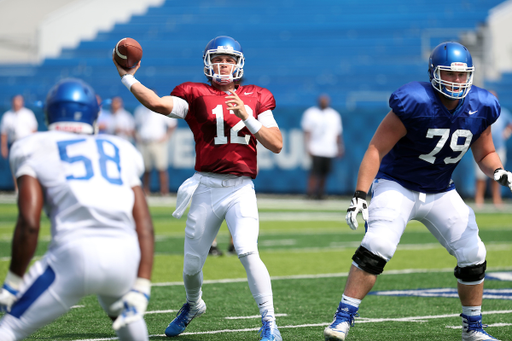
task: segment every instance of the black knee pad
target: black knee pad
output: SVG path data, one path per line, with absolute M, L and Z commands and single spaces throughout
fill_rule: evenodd
M 382 273 L 385 266 L 387 262 L 386 260 L 372 253 L 361 245 L 356 251 L 352 258 L 355 263 L 359 266 L 359 268 L 369 273 L 374 275 L 378 275 Z
M 486 264 L 486 260 L 484 262 L 478 265 L 470 266 L 461 268 L 458 266 L 455 267 L 454 272 L 454 276 L 459 279 L 465 282 L 474 282 L 482 280 L 485 276 Z

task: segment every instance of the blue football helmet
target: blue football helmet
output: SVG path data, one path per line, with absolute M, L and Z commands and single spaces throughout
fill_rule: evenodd
M 92 134 L 96 132 L 96 123 L 99 113 L 100 107 L 94 90 L 86 83 L 80 79 L 68 78 L 60 81 L 52 87 L 47 96 L 44 108 L 45 113 L 49 130 L 64 130 L 79 133 Z
M 446 97 L 453 99 L 462 99 L 467 95 L 471 88 L 473 81 L 474 66 L 471 55 L 467 48 L 461 44 L 456 42 L 444 42 L 435 47 L 432 52 L 429 59 L 429 67 L 428 71 L 431 83 L 434 88 Z M 464 72 L 468 73 L 465 83 L 458 83 L 446 81 L 441 78 L 441 71 Z
M 234 39 L 228 36 L 218 36 L 210 41 L 206 46 L 203 54 L 204 66 L 204 73 L 208 79 L 218 84 L 223 85 L 228 84 L 234 81 L 242 79 L 243 74 L 243 67 L 245 61 L 241 45 Z M 211 60 L 216 55 L 228 55 L 233 56 L 236 62 L 233 66 L 232 74 L 224 75 L 215 74 Z

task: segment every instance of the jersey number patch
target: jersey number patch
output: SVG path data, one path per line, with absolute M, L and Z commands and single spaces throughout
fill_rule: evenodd
M 110 141 L 102 139 L 95 140 L 99 156 L 98 160 L 101 176 L 110 183 L 116 185 L 122 185 L 123 183 L 120 175 L 121 171 L 119 149 L 115 144 Z M 94 176 L 94 172 L 92 164 L 93 161 L 87 157 L 82 155 L 70 156 L 67 153 L 67 147 L 70 145 L 86 141 L 86 139 L 78 139 L 74 140 L 69 140 L 57 142 L 60 157 L 62 161 L 69 163 L 81 162 L 83 164 L 85 171 L 85 175 L 78 177 L 74 175 L 67 175 L 66 180 L 88 180 Z M 113 162 L 117 168 L 119 176 L 118 178 L 112 177 L 109 176 L 107 170 L 107 162 Z M 106 154 L 104 148 L 105 143 L 111 145 L 114 151 L 114 155 L 112 156 Z
M 450 141 L 450 148 L 455 152 L 461 152 L 458 156 L 454 158 L 450 157 L 445 157 L 443 161 L 446 164 L 456 163 L 459 162 L 468 149 L 472 140 L 473 135 L 471 131 L 462 129 L 460 129 L 453 132 Z M 426 138 L 433 138 L 436 136 L 441 136 L 436 146 L 430 153 L 426 154 L 421 154 L 419 158 L 429 163 L 434 164 L 436 160 L 436 156 L 442 149 L 449 139 L 450 131 L 449 129 L 431 129 L 433 128 L 427 130 Z M 464 138 L 464 144 L 459 144 L 459 138 Z
M 217 105 L 212 111 L 216 118 L 216 131 L 217 135 L 214 139 L 214 142 L 216 145 L 227 144 L 228 140 L 224 130 L 224 111 L 222 105 Z M 238 136 L 238 132 L 243 129 L 245 125 L 241 119 L 230 131 L 230 141 L 231 143 L 248 145 L 250 140 L 250 135 Z M 253 115 L 253 111 L 248 105 L 244 105 L 247 112 L 251 117 Z M 234 114 L 231 110 L 229 114 Z

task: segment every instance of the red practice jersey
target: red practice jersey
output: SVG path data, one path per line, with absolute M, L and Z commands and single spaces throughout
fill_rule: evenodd
M 245 126 L 241 119 L 227 109 L 225 102 L 227 94 L 207 84 L 187 82 L 179 85 L 170 94 L 183 99 L 189 103 L 189 110 L 185 119 L 194 135 L 196 156 L 195 171 L 208 172 L 222 174 L 233 174 L 239 176 L 248 176 L 254 179 L 257 174 L 257 140 Z M 253 85 L 237 86 L 236 93 L 244 103 L 248 114 L 256 118 L 261 113 L 275 108 L 275 100 L 270 90 Z

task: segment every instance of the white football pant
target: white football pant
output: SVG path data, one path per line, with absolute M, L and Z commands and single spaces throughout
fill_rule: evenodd
M 0 340 L 4 341 L 19 340 L 25 338 L 39 329 L 55 320 L 66 312 L 82 298 L 95 293 L 109 316 L 117 316 L 119 312 L 109 311 L 110 305 L 119 299 L 130 290 L 135 281 L 140 259 L 140 250 L 136 236 L 116 233 L 109 236 L 85 236 L 49 250 L 42 259 L 36 262 L 25 276 L 19 299 L 12 308 L 11 312 L 5 315 L 0 322 Z M 147 330 L 144 322 L 140 327 L 144 329 L 141 333 L 147 337 Z M 123 338 L 120 340 L 130 340 L 130 338 Z
M 259 221 L 256 197 L 252 180 L 247 177 L 228 179 L 222 177 L 206 176 L 202 173 L 201 182 L 194 192 L 187 220 L 185 232 L 184 280 L 188 302 L 197 302 L 201 297 L 202 269 L 213 241 L 216 236 L 224 219 L 232 236 L 236 251 L 247 273 L 250 290 L 258 304 L 262 303 L 260 311 L 267 310 L 273 312 L 272 291 L 270 277 L 267 269 L 259 257 L 258 248 Z
M 377 178 L 372 185 L 372 197 L 369 208 L 368 228 L 361 245 L 372 252 L 388 261 L 392 258 L 407 224 L 411 220 L 416 220 L 424 224 L 428 229 L 448 252 L 455 257 L 460 268 L 484 263 L 486 255 L 486 249 L 478 234 L 478 228 L 476 223 L 474 211 L 465 204 L 456 190 L 433 194 L 420 193 L 406 189 L 396 182 Z

